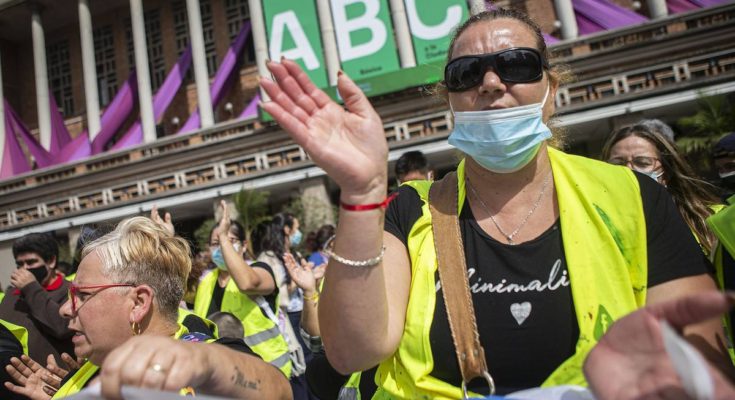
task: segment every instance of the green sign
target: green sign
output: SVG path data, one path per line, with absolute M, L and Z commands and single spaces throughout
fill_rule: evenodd
M 415 52 L 417 64 L 424 64 L 446 59 L 447 51 L 453 31 L 461 22 L 468 18 L 469 14 L 466 0 L 404 0 Z
M 343 70 L 353 79 L 362 79 L 384 74 L 400 68 L 389 9 L 387 0 L 331 0 L 332 15 L 339 56 Z
M 265 20 L 269 50 L 269 55 L 272 60 L 279 60 L 283 57 L 296 61 L 305 71 L 318 87 L 324 87 L 328 85 L 320 35 L 320 29 L 314 0 L 262 0 L 263 11 Z

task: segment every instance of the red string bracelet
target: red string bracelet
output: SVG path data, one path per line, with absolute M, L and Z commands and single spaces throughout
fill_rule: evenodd
M 362 205 L 358 205 L 348 204 L 340 201 L 340 207 L 346 210 L 351 211 L 365 211 L 372 210 L 380 208 L 382 209 L 386 208 L 393 199 L 398 196 L 398 192 L 394 192 L 394 193 L 390 195 L 383 201 L 379 203 L 368 204 Z

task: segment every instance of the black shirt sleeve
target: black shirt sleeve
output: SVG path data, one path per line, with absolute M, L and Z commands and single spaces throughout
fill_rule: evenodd
M 263 269 L 267 271 L 271 277 L 273 281 L 274 289 L 270 294 L 263 296 L 273 311 L 277 309 L 276 305 L 276 301 L 278 293 L 278 287 L 276 283 L 276 279 L 273 271 L 269 264 L 261 261 L 255 261 L 250 264 L 250 267 L 255 268 L 259 268 Z
M 402 241 L 406 246 L 408 236 L 411 229 L 415 223 L 422 215 L 422 200 L 416 191 L 411 186 L 403 185 L 398 190 L 398 196 L 391 202 L 386 210 L 384 230 L 392 234 Z
M 646 175 L 635 172 L 639 182 L 647 233 L 648 257 L 648 288 L 676 279 L 708 273 L 710 265 L 696 241 L 693 234 L 680 215 L 677 207 L 665 187 L 659 184 Z

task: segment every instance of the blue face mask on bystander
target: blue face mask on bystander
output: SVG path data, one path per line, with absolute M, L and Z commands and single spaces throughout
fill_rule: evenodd
M 300 230 L 296 230 L 293 235 L 290 236 L 290 242 L 291 246 L 298 246 L 301 242 L 303 234 Z

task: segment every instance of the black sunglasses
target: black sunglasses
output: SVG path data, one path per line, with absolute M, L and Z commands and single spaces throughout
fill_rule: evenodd
M 446 88 L 451 92 L 465 91 L 479 85 L 482 81 L 488 68 L 492 68 L 502 81 L 510 83 L 528 83 L 540 80 L 543 75 L 543 68 L 548 68 L 548 63 L 535 48 L 511 48 L 488 54 L 463 56 L 453 59 L 446 65 L 444 75 Z

